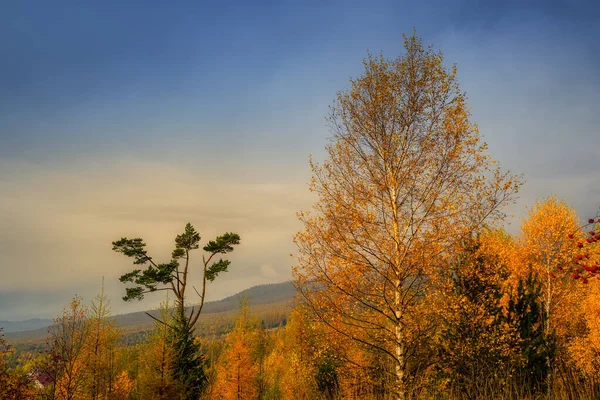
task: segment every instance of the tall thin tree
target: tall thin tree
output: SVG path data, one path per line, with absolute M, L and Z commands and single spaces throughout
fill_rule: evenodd
M 486 152 L 488 146 L 481 142 L 477 126 L 470 122 L 465 93 L 460 91 L 456 78 L 456 68 L 445 68 L 441 54 L 423 46 L 421 40 L 414 35 L 404 39 L 406 55 L 394 60 L 370 56 L 364 62 L 365 74 L 351 81 L 351 89 L 339 93 L 331 111 L 330 120 L 333 137 L 327 148 L 328 158 L 322 165 L 311 164 L 314 171 L 310 189 L 319 196 L 313 212 L 300 212 L 299 217 L 305 227 L 296 236 L 299 258 L 294 274 L 297 287 L 318 317 L 338 333 L 387 355 L 394 364 L 395 394 L 399 399 L 405 398 L 410 359 L 426 322 L 416 314 L 416 308 L 435 281 L 436 271 L 457 241 L 483 225 L 503 218 L 501 207 L 512 200 L 520 185 L 520 178 L 496 168 Z
M 147 253 L 144 241 L 140 238 L 129 239 L 125 238 L 113 242 L 113 250 L 133 259 L 134 265 L 146 265 L 146 270 L 136 269 L 120 277 L 122 283 L 133 283 L 137 286 L 126 288 L 126 295 L 122 298 L 126 301 L 143 298 L 144 294 L 157 291 L 171 291 L 175 296 L 176 313 L 173 324 L 169 325 L 173 332 L 173 345 L 175 353 L 173 376 L 180 385 L 184 397 L 194 399 L 198 397 L 206 383 L 198 344 L 194 339 L 193 330 L 205 303 L 207 282 L 214 281 L 219 274 L 226 271 L 231 261 L 224 259 L 213 261 L 216 255 L 231 253 L 240 242 L 239 234 L 226 233 L 207 243 L 202 249 L 208 254 L 202 256 L 202 285 L 200 291 L 193 288 L 200 298 L 199 304 L 191 308 L 190 313 L 186 315 L 186 293 L 189 285 L 190 261 L 190 252 L 199 249 L 201 237 L 189 222 L 183 233 L 175 237 L 175 248 L 168 263 L 157 264 Z

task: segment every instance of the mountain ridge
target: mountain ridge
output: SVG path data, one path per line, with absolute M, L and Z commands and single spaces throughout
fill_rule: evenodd
M 53 319 L 41 318 L 31 318 L 31 319 L 15 321 L 0 320 L 0 328 L 3 328 L 3 333 L 8 333 L 24 331 L 37 329 L 41 328 L 46 327 L 52 324 Z
M 259 306 L 276 303 L 283 306 L 291 305 L 297 293 L 292 281 L 285 281 L 285 282 L 256 285 L 235 294 L 222 299 L 205 303 L 202 312 L 203 317 L 210 314 L 219 314 L 237 310 L 242 298 L 246 298 L 249 302 L 251 306 Z M 24 323 L 30 321 L 37 321 L 38 326 L 32 329 L 14 330 L 4 329 L 5 335 L 9 341 L 37 340 L 47 335 L 47 329 L 52 323 L 52 319 L 32 319 L 21 321 L 0 321 L 0 327 L 3 327 L 2 323 Z M 118 314 L 114 316 L 118 327 L 124 329 L 137 329 L 143 327 L 148 327 L 152 325 L 152 320 L 147 314 L 157 317 L 160 312 L 158 309 L 122 314 Z M 43 323 L 47 324 L 40 326 L 38 325 Z

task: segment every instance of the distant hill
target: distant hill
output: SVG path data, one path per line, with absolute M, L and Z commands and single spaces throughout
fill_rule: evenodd
M 204 306 L 203 313 L 209 313 L 226 311 L 231 310 L 236 310 L 239 306 L 241 299 L 245 297 L 249 302 L 251 306 L 291 300 L 296 296 L 297 292 L 291 281 L 281 283 L 258 285 L 218 301 L 209 302 Z
M 232 321 L 235 314 L 240 304 L 241 299 L 245 297 L 249 302 L 252 309 L 262 316 L 268 314 L 270 309 L 290 309 L 297 293 L 292 283 L 288 281 L 281 283 L 260 285 L 252 287 L 236 294 L 220 300 L 205 303 L 198 325 L 209 324 L 213 321 Z M 117 325 L 125 332 L 131 332 L 152 329 L 153 321 L 145 312 L 135 312 L 116 316 Z M 30 330 L 12 331 L 5 330 L 8 342 L 36 342 L 44 339 L 47 334 L 47 327 L 51 325 L 52 320 L 37 320 L 46 321 L 43 327 L 39 325 Z M 159 310 L 149 310 L 150 315 L 158 317 Z M 29 321 L 17 321 L 10 324 L 21 324 Z M 199 331 L 205 331 L 205 327 L 199 326 Z
M 25 331 L 38 329 L 42 328 L 46 328 L 52 324 L 52 319 L 41 319 L 30 319 L 22 321 L 0 321 L 0 328 L 3 328 L 4 333 L 8 333 Z

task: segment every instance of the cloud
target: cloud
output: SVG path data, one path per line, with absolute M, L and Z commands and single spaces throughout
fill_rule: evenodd
M 154 297 L 141 305 L 125 305 L 119 300 L 124 286 L 117 281 L 118 276 L 133 269 L 130 260 L 111 251 L 111 242 L 123 236 L 144 238 L 152 255 L 158 259 L 169 259 L 174 238 L 188 221 L 193 223 L 206 241 L 225 231 L 238 232 L 242 238 L 242 243 L 231 256 L 232 264 L 229 272 L 218 281 L 211 285 L 208 297 L 215 299 L 243 290 L 251 283 L 269 283 L 291 278 L 289 253 L 295 249 L 291 239 L 300 226 L 294 214 L 299 210 L 309 207 L 313 199 L 302 181 L 270 182 L 266 176 L 264 183 L 246 183 L 233 180 L 220 181 L 217 175 L 207 178 L 183 168 L 140 160 L 124 161 L 106 164 L 97 160 L 74 168 L 53 170 L 29 164 L 2 163 L 0 178 L 0 222 L 4 228 L 0 232 L 0 263 L 3 273 L 0 288 L 3 293 L 58 291 L 68 293 L 67 298 L 77 293 L 91 299 L 99 290 L 102 276 L 106 277 L 106 289 L 112 298 L 115 311 L 130 310 L 157 303 L 161 300 Z M 0 310 L 0 319 L 13 318 L 36 302 L 24 299 L 21 307 Z M 65 303 L 38 309 L 40 316 L 48 316 L 48 310 L 58 311 Z M 193 283 L 198 284 L 199 275 L 196 270 Z
M 275 269 L 274 267 L 268 264 L 263 264 L 260 266 L 260 270 L 261 276 L 262 276 L 268 279 L 281 279 L 282 277 L 288 275 L 286 274 L 282 274 Z

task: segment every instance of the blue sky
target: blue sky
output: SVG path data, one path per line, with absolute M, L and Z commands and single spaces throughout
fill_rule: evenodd
M 416 29 L 424 42 L 444 51 L 447 65 L 458 64 L 460 85 L 468 92 L 473 121 L 477 122 L 493 156 L 512 171 L 525 174 L 526 183 L 509 230 L 518 229 L 519 219 L 534 200 L 552 194 L 565 199 L 583 215 L 595 214 L 600 204 L 599 128 L 600 88 L 600 7 L 593 1 L 369 1 L 176 2 L 124 1 L 83 2 L 77 1 L 38 2 L 6 1 L 0 4 L 0 220 L 0 266 L 5 277 L 0 283 L 0 320 L 54 316 L 75 292 L 91 299 L 105 276 L 114 311 L 122 312 L 156 305 L 161 299 L 153 298 L 141 304 L 125 305 L 119 300 L 123 288 L 115 279 L 129 268 L 127 261 L 110 252 L 110 241 L 125 235 L 145 237 L 160 256 L 168 257 L 173 237 L 189 219 L 207 239 L 223 230 L 239 230 L 243 240 L 229 275 L 209 289 L 215 299 L 252 285 L 289 279 L 291 240 L 299 226 L 293 213 L 310 206 L 308 157 L 323 158 L 328 135 L 325 117 L 337 91 L 347 88 L 349 77 L 361 75 L 361 59 L 370 51 L 394 58 L 402 53 L 402 33 Z

